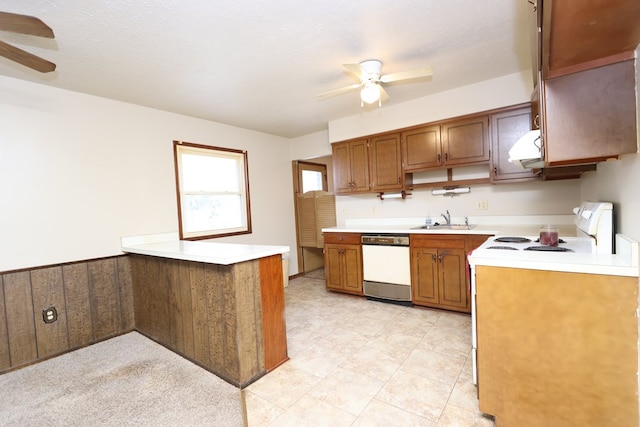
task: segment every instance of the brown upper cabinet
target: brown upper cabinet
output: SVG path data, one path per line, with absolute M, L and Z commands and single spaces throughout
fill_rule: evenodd
M 634 52 L 640 41 L 640 0 L 601 0 L 579 1 L 537 0 L 537 24 L 541 29 L 541 58 L 542 78 L 545 79 L 593 68 L 634 58 Z
M 637 140 L 634 59 L 541 81 L 538 90 L 542 138 L 545 163 L 549 167 L 593 163 L 615 158 L 622 154 L 637 152 Z
M 370 191 L 369 174 L 369 163 L 368 142 L 367 138 L 364 138 L 332 144 L 332 154 L 334 185 L 335 193 L 342 194 L 364 192 Z
M 370 182 L 371 190 L 375 192 L 394 191 L 403 190 L 403 176 L 401 154 L 400 133 L 393 133 L 372 137 L 369 142 Z
M 539 127 L 541 131 L 543 156 L 545 163 L 545 171 L 551 172 L 560 167 L 574 167 L 578 165 L 586 165 L 617 158 L 620 154 L 637 153 L 637 135 L 634 61 L 636 48 L 640 42 L 640 0 L 595 0 L 587 2 L 550 0 L 537 0 L 536 15 L 537 52 L 538 56 L 537 86 L 532 99 L 534 128 Z
M 413 129 L 402 133 L 402 159 L 405 171 L 413 171 L 441 167 L 442 163 L 441 134 L 440 125 L 430 125 Z
M 489 161 L 488 132 L 488 119 L 485 114 L 464 119 L 456 120 L 415 128 L 402 132 L 402 158 L 404 165 L 404 171 L 415 171 L 452 166 L 485 163 Z
M 508 181 L 511 182 L 538 179 L 540 174 L 531 169 L 524 169 L 520 166 L 512 163 L 508 161 L 509 155 L 509 151 L 519 138 L 528 133 L 532 128 L 531 108 L 528 105 L 523 107 L 513 109 L 490 115 L 491 143 L 492 148 L 491 165 L 491 178 L 492 182 L 496 183 Z
M 441 135 L 444 159 L 444 165 L 456 165 L 488 162 L 489 158 L 488 129 L 488 117 L 483 115 L 466 119 L 449 122 L 442 125 Z

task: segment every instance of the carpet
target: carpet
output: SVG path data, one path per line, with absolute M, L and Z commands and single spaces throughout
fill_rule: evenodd
M 136 332 L 131 332 L 0 376 L 0 425 L 5 426 L 175 426 L 211 426 L 234 427 L 246 425 L 240 389 Z

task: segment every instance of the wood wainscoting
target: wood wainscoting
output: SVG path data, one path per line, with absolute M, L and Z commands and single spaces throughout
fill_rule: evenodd
M 106 258 L 0 273 L 0 373 L 23 366 L 134 330 L 133 299 L 129 258 L 125 255 Z M 43 310 L 54 306 L 58 319 L 51 323 L 44 323 Z
M 284 314 L 284 294 L 281 256 L 277 255 L 230 265 L 222 265 L 141 255 L 130 255 L 135 309 L 136 329 L 150 338 L 191 360 L 234 385 L 244 387 L 287 360 L 286 328 Z

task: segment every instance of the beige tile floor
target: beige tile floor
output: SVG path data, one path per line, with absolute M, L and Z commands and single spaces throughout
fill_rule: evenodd
M 291 280 L 285 292 L 289 361 L 244 389 L 249 427 L 312 426 L 457 426 L 494 426 L 492 419 L 480 415 L 471 373 L 471 321 L 468 315 L 428 309 L 399 306 L 325 291 L 324 278 L 317 273 Z

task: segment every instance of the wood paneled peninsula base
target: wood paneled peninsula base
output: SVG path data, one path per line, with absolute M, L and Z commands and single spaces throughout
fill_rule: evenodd
M 123 246 L 124 251 L 130 253 L 136 329 L 147 336 L 209 370 L 235 386 L 244 387 L 271 370 L 288 360 L 285 323 L 282 254 L 288 252 L 289 247 L 225 244 L 202 241 L 198 242 L 173 241 Z

